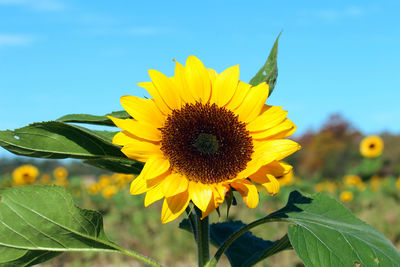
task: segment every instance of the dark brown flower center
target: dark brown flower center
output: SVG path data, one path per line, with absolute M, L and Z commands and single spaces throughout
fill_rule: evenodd
M 179 110 L 173 110 L 167 119 L 164 126 L 160 129 L 162 133 L 161 149 L 170 162 L 173 170 L 184 175 L 190 180 L 207 184 L 221 182 L 235 177 L 238 173 L 246 168 L 247 164 L 250 160 L 253 152 L 253 146 L 252 139 L 249 133 L 246 129 L 245 123 L 239 121 L 237 116 L 231 111 L 223 107 L 219 107 L 215 104 L 197 104 L 187 104 Z
M 375 148 L 375 144 L 373 143 L 372 142 L 369 146 L 370 149 L 374 149 Z

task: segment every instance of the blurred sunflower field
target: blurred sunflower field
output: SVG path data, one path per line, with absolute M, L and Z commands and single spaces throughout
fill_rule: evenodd
M 229 219 L 245 218 L 249 221 L 261 218 L 267 213 L 273 212 L 285 204 L 290 192 L 295 189 L 306 193 L 323 192 L 338 200 L 358 217 L 379 230 L 398 248 L 400 248 L 400 210 L 394 208 L 400 204 L 400 136 L 384 133 L 370 136 L 364 135 L 339 115 L 332 115 L 318 131 L 311 131 L 295 139 L 304 148 L 285 160 L 294 167 L 290 172 L 278 178 L 281 188 L 280 193 L 272 197 L 264 188 L 259 188 L 260 196 L 260 204 L 254 211 L 248 210 L 238 196 L 234 194 L 235 200 L 230 208 Z M 157 250 L 158 259 L 168 266 L 195 266 L 195 246 L 188 237 L 189 233 L 173 231 L 180 222 L 174 222 L 164 225 L 160 224 L 159 212 L 162 203 L 156 203 L 157 208 L 147 209 L 143 208 L 144 196 L 132 197 L 129 193 L 129 186 L 136 176 L 125 174 L 107 172 L 72 160 L 64 161 L 32 160 L 21 158 L 3 158 L 0 162 L 0 188 L 40 184 L 63 186 L 70 192 L 78 206 L 100 211 L 104 219 L 104 226 L 111 240 L 118 240 L 124 247 L 133 248 L 145 255 Z M 40 264 L 43 266 L 140 266 L 136 261 L 124 256 L 107 253 L 76 253 L 70 252 L 62 255 L 49 262 Z M 305 266 L 293 251 L 285 251 L 280 255 L 275 255 L 259 266 Z M 284 229 L 273 224 L 266 228 L 252 231 L 260 237 L 277 239 L 284 234 Z M 224 203 L 220 208 L 218 213 L 211 213 L 214 220 L 226 220 L 228 206 Z M 222 259 L 221 267 L 228 263 L 227 259 Z M 168 246 L 172 239 L 175 246 Z M 184 250 L 189 252 L 180 253 Z

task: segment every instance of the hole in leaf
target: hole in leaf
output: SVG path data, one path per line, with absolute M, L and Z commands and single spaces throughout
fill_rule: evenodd
M 14 138 L 18 140 L 20 139 L 20 137 L 16 135 L 14 135 Z
M 263 74 L 265 77 L 267 75 L 266 71 L 264 71 Z

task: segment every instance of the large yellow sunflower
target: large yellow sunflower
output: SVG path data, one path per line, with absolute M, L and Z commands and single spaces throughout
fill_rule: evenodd
M 381 155 L 383 151 L 384 145 L 382 138 L 376 135 L 366 137 L 361 141 L 360 146 L 360 152 L 364 157 L 373 158 L 377 157 Z
M 171 78 L 155 70 L 148 70 L 152 81 L 137 84 L 149 92 L 151 99 L 145 99 L 133 96 L 122 96 L 121 105 L 134 119 L 121 119 L 109 117 L 123 131 L 116 134 L 113 140 L 115 144 L 123 146 L 121 151 L 129 158 L 144 162 L 144 167 L 140 174 L 131 184 L 130 192 L 134 195 L 146 193 L 145 207 L 164 197 L 161 219 L 164 224 L 175 219 L 185 210 L 191 200 L 203 212 L 203 218 L 207 216 L 223 202 L 227 192 L 233 188 L 241 194 L 246 205 L 250 208 L 257 207 L 259 199 L 255 182 L 264 186 L 270 194 L 276 194 L 279 190 L 279 183 L 275 177 L 286 173 L 291 169 L 279 161 L 301 148 L 295 141 L 284 139 L 295 132 L 296 126 L 286 117 L 287 113 L 281 107 L 265 105 L 269 92 L 269 85 L 264 82 L 254 87 L 239 80 L 239 69 L 238 65 L 229 68 L 219 74 L 211 69 L 207 69 L 199 59 L 193 56 L 189 56 L 184 66 L 176 62 L 175 75 Z

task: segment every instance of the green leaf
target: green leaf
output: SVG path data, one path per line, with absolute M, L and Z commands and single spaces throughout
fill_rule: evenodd
M 78 208 L 74 204 L 71 196 L 63 187 L 53 186 L 33 185 L 35 186 L 11 187 L 0 190 L 0 266 L 30 266 L 47 260 L 63 252 L 80 251 L 118 252 L 128 255 L 152 266 L 161 266 L 157 262 L 135 252 L 125 250 L 109 240 L 103 230 L 103 220 L 101 214 L 97 212 Z
M 107 238 L 104 232 L 102 218 L 99 212 L 80 209 L 75 206 L 71 197 L 64 188 L 55 186 L 26 186 L 20 187 L 7 188 L 0 190 L 0 252 L 1 250 L 0 262 L 4 265 L 13 263 L 26 263 L 31 262 L 36 263 L 59 254 L 55 252 L 74 251 L 116 251 L 116 245 L 110 242 Z
M 49 158 L 57 159 L 70 157 L 71 158 L 87 159 L 96 158 L 119 158 L 126 159 L 119 147 L 113 144 L 110 139 L 110 134 L 102 134 L 98 131 L 92 131 L 86 128 L 55 121 L 35 123 L 25 127 L 14 130 L 0 131 L 0 145 L 9 151 L 18 155 L 34 157 Z
M 362 266 L 398 266 L 400 259 L 400 252 L 382 234 L 372 227 L 354 216 L 353 214 L 340 203 L 326 195 L 321 193 L 306 197 L 302 195 L 299 192 L 295 191 L 290 194 L 288 203 L 286 207 L 266 217 L 275 217 L 282 218 L 291 223 L 288 227 L 288 232 L 290 241 L 293 247 L 306 266 L 348 266 L 354 267 L 356 263 Z
M 0 252 L 2 253 L 0 257 L 0 267 L 9 267 L 14 266 L 18 267 L 27 266 L 32 266 L 46 261 L 61 254 L 62 252 L 47 251 L 43 251 L 27 250 L 17 249 L 20 251 L 21 255 L 18 257 L 11 260 L 3 259 L 3 257 L 7 258 L 10 254 L 10 250 L 12 250 L 13 249 L 7 247 L 1 246 L 0 248 Z
M 0 131 L 0 145 L 11 152 L 20 155 L 34 157 L 58 159 L 63 158 L 71 158 L 86 159 L 85 163 L 114 172 L 133 174 L 139 174 L 144 164 L 128 158 L 121 152 L 120 147 L 113 144 L 112 139 L 117 132 L 92 130 L 79 126 L 56 121 L 47 122 L 37 123 L 12 131 Z
M 278 46 L 278 41 L 280 36 L 282 32 L 281 32 L 276 39 L 276 40 L 271 50 L 267 60 L 263 66 L 257 73 L 250 81 L 249 83 L 254 86 L 255 86 L 263 82 L 267 82 L 269 85 L 269 95 L 271 95 L 274 89 L 276 82 L 278 74 L 277 62 Z
M 274 246 L 277 241 L 270 241 L 264 240 L 255 236 L 251 232 L 246 232 L 237 239 L 225 250 L 225 254 L 230 262 L 232 267 L 246 266 L 250 266 L 256 263 L 261 260 L 261 256 Z M 222 245 L 232 234 L 246 225 L 240 221 L 232 221 L 230 222 L 216 223 L 210 225 L 210 236 L 213 243 L 218 247 Z
M 86 114 L 72 114 L 66 115 L 56 120 L 62 122 L 77 123 L 81 123 L 99 125 L 111 126 L 115 126 L 113 122 L 105 116 L 111 115 L 109 116 L 111 116 L 122 119 L 131 118 L 129 114 L 125 111 L 116 111 L 102 116 Z
M 274 242 L 261 239 L 248 232 L 246 232 L 233 242 L 224 252 L 233 267 L 240 266 L 251 266 L 269 256 L 291 247 L 287 235 L 280 240 Z M 210 238 L 213 245 L 219 247 L 234 233 L 246 225 L 240 221 L 228 221 L 230 222 L 215 223 L 210 225 Z M 189 232 L 192 232 L 192 228 L 188 219 L 184 219 L 180 223 L 178 227 Z
M 141 171 L 144 165 L 143 163 L 129 159 L 115 159 L 104 158 L 100 159 L 96 159 L 84 160 L 83 162 L 90 165 L 107 170 L 113 172 L 129 174 L 139 174 Z

